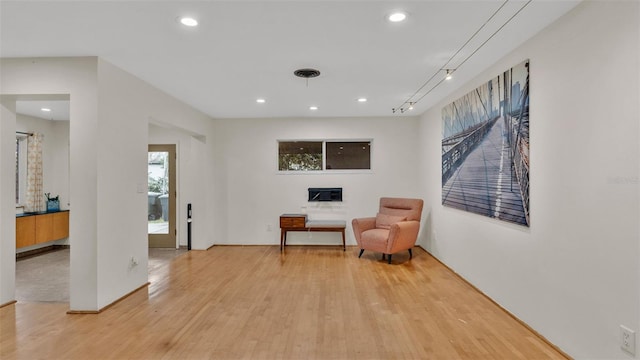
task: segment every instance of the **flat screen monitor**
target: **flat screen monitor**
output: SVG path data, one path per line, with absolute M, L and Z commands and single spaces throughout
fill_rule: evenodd
M 342 202 L 342 188 L 308 188 L 308 202 L 321 201 L 333 201 Z

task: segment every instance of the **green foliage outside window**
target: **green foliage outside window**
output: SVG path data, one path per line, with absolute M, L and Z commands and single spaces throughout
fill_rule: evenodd
M 164 180 L 163 182 L 161 178 L 156 178 L 149 176 L 148 179 L 148 190 L 149 192 L 153 192 L 163 194 Z
M 322 170 L 322 163 L 323 159 L 322 150 L 322 142 L 312 141 L 283 141 L 279 143 L 279 170 L 284 171 L 307 171 Z
M 287 171 L 288 170 L 304 171 L 305 170 L 322 170 L 322 154 L 281 154 L 279 160 L 279 170 Z

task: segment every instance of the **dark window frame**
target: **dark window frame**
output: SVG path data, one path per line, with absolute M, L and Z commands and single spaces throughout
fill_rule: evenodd
M 310 139 L 300 140 L 278 139 L 278 160 L 277 167 L 279 173 L 348 173 L 366 173 L 372 171 L 372 155 L 373 139 Z M 358 150 L 362 150 L 366 154 L 363 159 L 358 157 Z M 309 152 L 304 151 L 308 149 L 313 149 Z M 340 159 L 341 155 L 346 158 Z M 302 155 L 308 156 L 306 159 Z

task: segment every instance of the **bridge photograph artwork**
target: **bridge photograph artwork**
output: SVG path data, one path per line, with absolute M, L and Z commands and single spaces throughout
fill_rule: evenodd
M 446 206 L 526 226 L 530 226 L 529 211 L 529 59 L 505 71 L 442 109 L 442 204 Z

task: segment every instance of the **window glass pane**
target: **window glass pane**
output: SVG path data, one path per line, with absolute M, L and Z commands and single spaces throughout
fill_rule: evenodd
M 369 141 L 362 142 L 326 142 L 326 170 L 361 169 L 371 169 L 370 156 L 370 149 L 371 145 Z
M 169 234 L 169 206 L 168 202 L 169 184 L 169 153 L 164 151 L 154 152 L 149 151 L 148 154 L 148 234 Z
M 279 141 L 279 170 L 284 171 L 297 171 L 318 170 L 322 170 L 322 142 L 318 141 Z

